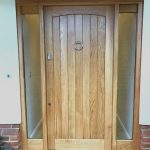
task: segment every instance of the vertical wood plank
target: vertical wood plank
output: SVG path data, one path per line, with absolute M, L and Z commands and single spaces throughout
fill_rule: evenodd
M 140 129 L 139 122 L 139 113 L 140 97 L 140 84 L 141 68 L 141 50 L 142 44 L 141 46 L 142 42 L 142 28 L 143 12 L 143 3 L 139 3 L 138 6 L 137 24 L 137 41 L 136 58 L 136 62 L 135 79 L 135 94 L 134 111 L 134 121 L 133 138 L 133 148 L 134 150 L 138 150 L 140 146 L 139 145 L 139 141 L 140 135 L 139 130 L 140 132 L 139 127 Z
M 97 68 L 98 70 L 97 62 L 97 58 L 98 54 L 97 47 L 97 16 L 95 15 L 91 15 L 91 40 L 90 45 L 91 43 L 90 50 L 91 48 L 90 53 L 90 138 L 95 139 L 93 138 L 97 138 L 97 126 L 98 128 L 97 119 L 97 108 L 98 110 L 97 103 L 97 99 L 98 97 L 97 92 L 98 94 L 97 88 L 97 84 L 98 86 L 97 81 L 98 81 L 97 78 L 97 72 L 98 74 Z
M 67 47 L 67 16 L 60 16 L 60 33 L 61 49 L 61 84 L 62 100 L 62 130 L 63 128 L 62 133 L 62 138 L 68 138 L 68 69 L 67 62 L 68 64 L 67 55 L 68 52 Z
M 105 98 L 104 100 L 105 96 L 104 97 L 105 89 L 105 50 L 106 46 L 105 48 L 106 36 L 106 22 L 105 17 L 99 16 L 98 17 L 98 83 L 97 81 L 98 85 L 98 105 L 97 103 L 98 111 L 97 113 L 98 115 L 97 118 L 98 116 L 97 122 L 98 120 L 98 126 L 97 130 L 98 134 L 98 138 L 104 138 L 104 123 L 105 111 L 104 106 Z
M 83 138 L 83 62 L 82 55 L 83 57 L 83 52 L 82 50 L 80 51 L 76 51 L 75 62 L 76 60 L 76 65 L 75 70 L 76 68 L 75 77 L 75 81 L 76 85 L 75 89 L 76 105 L 76 138 Z M 75 29 L 76 37 L 76 41 L 81 41 L 82 43 L 82 15 L 76 15 L 75 18 Z
M 19 72 L 20 70 L 19 74 L 20 76 L 21 92 L 21 106 L 22 110 L 21 108 L 22 117 L 21 132 L 22 144 L 23 150 L 27 150 L 27 128 L 26 111 L 25 94 L 25 83 L 24 70 L 24 66 L 23 49 L 23 40 L 22 36 L 23 38 L 22 32 L 23 34 L 22 29 L 21 12 L 21 8 L 19 5 L 17 8 L 17 19 L 18 39 L 19 56 Z
M 113 68 L 113 121 L 112 136 L 112 148 L 115 150 L 116 150 L 117 146 L 116 143 L 117 145 L 116 140 L 116 136 L 117 120 L 117 87 L 118 83 L 117 85 L 118 81 L 118 32 L 119 26 L 118 28 L 119 24 L 119 6 L 117 3 L 115 6 L 115 18 L 114 33 L 114 60 L 113 65 L 114 63 Z
M 45 114 L 45 118 L 47 115 L 48 132 L 47 131 L 48 139 L 48 149 L 55 149 L 55 110 L 54 93 L 54 79 L 53 74 L 54 76 L 53 60 L 51 61 L 46 61 L 46 76 L 47 82 L 46 86 L 47 90 L 47 106 L 44 107 L 47 107 L 47 114 Z M 44 15 L 45 21 L 44 19 L 45 26 L 45 44 L 46 56 L 49 51 L 53 57 L 53 52 L 52 35 L 52 23 L 51 8 L 44 8 Z M 45 59 L 45 55 L 41 57 L 44 57 L 41 59 Z M 44 37 L 42 37 L 43 38 L 44 40 Z
M 44 41 L 45 43 L 44 38 L 44 17 L 43 8 L 41 5 L 39 9 L 40 21 L 40 47 L 41 63 L 41 86 L 42 102 L 42 117 L 43 125 L 42 123 L 43 129 L 43 149 L 45 150 L 49 149 L 47 147 L 47 120 L 46 115 L 47 117 L 46 106 L 47 108 L 46 99 L 46 77 L 45 79 L 46 75 L 46 70 L 45 61 L 46 63 L 45 56 L 45 48 Z
M 83 138 L 85 139 L 89 139 L 90 137 L 90 116 L 89 93 L 89 87 L 90 89 L 89 85 L 90 69 L 90 15 L 84 15 L 83 18 L 83 46 L 84 44 L 83 53 Z
M 60 38 L 59 34 L 60 36 L 59 28 L 60 30 L 59 23 L 59 17 L 54 17 L 53 20 L 53 41 L 54 53 L 53 51 L 54 55 L 54 92 L 55 108 L 55 134 L 56 138 L 61 138 L 61 132 L 62 128 L 61 124 L 62 120 L 62 115 L 61 98 L 61 78 L 60 74 L 61 74 L 60 70 L 61 64 L 61 59 L 60 42 Z
M 69 96 L 69 138 L 75 138 L 75 52 L 74 48 L 75 36 L 75 28 L 74 23 L 75 25 L 74 18 L 75 20 L 74 15 L 69 15 L 68 18 L 68 76 L 69 84 L 68 82 Z
M 105 59 L 105 138 L 104 136 L 105 144 L 105 150 L 111 150 L 112 142 L 112 77 L 113 59 L 113 19 L 114 11 L 112 6 L 107 6 L 106 23 L 106 42 Z

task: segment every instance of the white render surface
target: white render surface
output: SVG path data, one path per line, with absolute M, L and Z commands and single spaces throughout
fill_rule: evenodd
M 144 0 L 144 18 L 143 31 L 143 35 L 142 52 L 142 66 L 141 81 L 141 85 L 140 108 L 140 124 L 145 125 L 150 125 L 150 0 Z
M 19 74 L 18 53 L 17 37 L 16 16 L 15 0 L 0 0 L 0 124 L 17 124 L 21 123 L 21 117 L 20 96 L 20 91 Z

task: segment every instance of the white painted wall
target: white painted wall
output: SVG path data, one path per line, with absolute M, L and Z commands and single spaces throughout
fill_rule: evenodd
M 143 31 L 143 35 L 142 52 L 142 65 L 141 82 L 141 86 L 140 107 L 140 124 L 146 125 L 150 125 L 150 0 L 144 0 L 144 18 Z
M 21 123 L 21 117 L 20 96 L 20 92 L 19 75 L 18 54 L 17 38 L 16 21 L 16 15 L 15 0 L 0 0 L 0 124 L 17 124 Z

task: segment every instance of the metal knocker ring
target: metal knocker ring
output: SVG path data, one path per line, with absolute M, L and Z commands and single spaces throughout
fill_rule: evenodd
M 75 50 L 79 51 L 83 49 L 83 43 L 80 41 L 76 41 L 75 44 Z

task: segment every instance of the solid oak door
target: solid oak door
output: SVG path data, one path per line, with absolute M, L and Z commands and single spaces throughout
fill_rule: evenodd
M 46 60 L 47 82 L 47 116 L 48 138 L 48 149 L 65 150 L 111 150 L 112 128 L 112 77 L 113 55 L 113 30 L 114 10 L 113 6 L 59 6 L 57 7 L 45 7 L 44 10 L 45 38 L 45 45 L 47 61 Z

